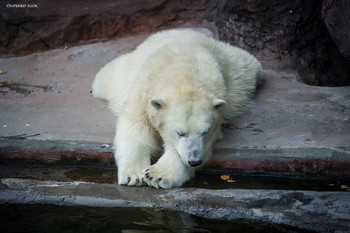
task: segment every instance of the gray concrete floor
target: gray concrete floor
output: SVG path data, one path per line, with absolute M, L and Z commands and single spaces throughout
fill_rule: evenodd
M 105 143 L 112 142 L 115 131 L 115 118 L 107 108 L 107 102 L 94 98 L 90 92 L 92 82 L 97 71 L 105 64 L 119 55 L 130 51 L 145 39 L 147 35 L 140 35 L 107 42 L 74 47 L 66 49 L 58 49 L 46 52 L 20 57 L 0 57 L 0 69 L 2 73 L 0 77 L 2 95 L 0 99 L 1 113 L 0 124 L 2 137 L 21 135 L 41 140 L 57 140 L 90 141 Z M 254 106 L 249 112 L 226 123 L 224 127 L 224 138 L 217 144 L 217 148 L 325 148 L 350 147 L 350 87 L 319 87 L 309 86 L 298 82 L 297 73 L 271 70 L 265 70 L 265 84 L 258 90 Z

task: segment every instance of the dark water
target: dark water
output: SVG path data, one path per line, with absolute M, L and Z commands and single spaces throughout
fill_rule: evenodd
M 287 190 L 299 190 L 322 191 L 348 191 L 341 187 L 345 185 L 349 186 L 349 181 L 344 180 L 328 179 L 284 177 L 251 175 L 229 175 L 229 180 L 224 180 L 220 177 L 227 174 L 207 174 L 199 173 L 190 181 L 183 186 L 185 187 L 189 187 L 209 189 L 264 189 Z M 74 168 L 64 173 L 67 178 L 74 180 L 80 180 L 89 182 L 106 183 L 115 183 L 117 179 L 116 172 L 114 169 L 84 168 Z
M 297 190 L 320 191 L 350 191 L 343 186 L 348 187 L 350 182 L 349 180 L 341 179 L 332 179 L 304 177 L 289 177 L 258 175 L 241 175 L 237 174 L 229 175 L 229 180 L 224 180 L 221 178 L 222 174 L 197 174 L 195 178 L 188 182 L 184 187 L 192 187 L 208 189 L 260 189 L 283 190 Z
M 232 221 L 216 220 L 207 219 L 179 212 L 162 209 L 134 208 L 113 208 L 91 207 L 73 206 L 73 207 L 38 204 L 33 205 L 13 204 L 6 204 L 0 206 L 0 224 L 1 232 L 38 232 L 36 233 L 47 232 L 51 233 L 60 232 L 70 232 L 74 233 L 87 232 L 102 232 L 145 233 L 155 232 L 164 233 L 175 232 L 173 233 L 192 232 L 267 232 L 271 233 L 278 232 L 311 232 L 280 224 L 273 224 L 261 221 L 240 219 Z
M 0 206 L 0 232 L 47 232 L 51 233 L 58 232 L 126 232 L 133 232 L 137 233 L 146 232 L 244 232 L 310 232 L 304 230 L 285 225 L 275 224 L 257 220 L 239 219 L 231 221 L 219 220 L 212 220 L 190 215 L 185 213 L 162 209 L 134 208 L 110 208 L 94 207 L 72 206 L 73 207 L 39 204 L 32 205 L 26 204 L 6 204 Z M 348 192 L 349 181 L 339 180 L 261 176 L 214 174 L 199 174 L 183 187 L 192 187 L 210 189 L 271 189 L 294 190 L 335 191 L 343 191 Z M 101 183 L 115 183 L 117 178 L 115 169 L 91 168 L 33 167 L 3 166 L 0 170 L 0 178 L 12 177 L 45 180 L 68 181 L 76 180 Z M 225 180 L 221 175 L 226 175 Z
M 287 190 L 299 190 L 322 191 L 344 191 L 349 192 L 350 180 L 340 179 L 321 179 L 306 177 L 282 177 L 270 176 L 233 174 L 229 175 L 229 180 L 224 180 L 220 177 L 227 174 L 210 174 L 198 173 L 193 179 L 184 185 L 184 187 L 211 189 L 264 189 Z M 108 168 L 66 167 L 48 167 L 44 166 L 40 167 L 2 166 L 0 164 L 0 178 L 20 178 L 44 180 L 67 181 L 82 181 L 100 183 L 116 183 L 117 179 L 117 172 L 115 168 Z

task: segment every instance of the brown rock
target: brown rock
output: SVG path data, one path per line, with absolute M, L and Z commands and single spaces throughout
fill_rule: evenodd
M 346 0 L 324 0 L 322 7 L 322 18 L 327 28 L 327 29 L 339 50 L 344 57 L 350 61 L 350 1 Z
M 193 25 L 201 24 L 205 18 L 217 13 L 220 3 L 213 1 L 198 1 L 144 0 L 114 1 L 104 0 L 99 1 L 71 0 L 54 1 L 46 0 L 36 0 L 37 8 L 20 8 L 14 7 L 14 4 L 22 4 L 24 1 L 11 1 L 11 4 L 0 4 L 0 54 L 25 54 L 40 50 L 44 50 L 94 41 L 114 38 L 136 33 L 143 33 L 178 26 L 185 23 Z
M 299 0 L 292 1 L 276 0 L 269 1 L 257 0 L 248 1 L 242 0 L 236 0 L 234 1 L 227 1 L 224 10 L 217 21 L 220 38 L 233 44 L 253 52 L 260 60 L 268 62 L 263 62 L 265 67 L 275 69 L 282 67 L 276 64 L 282 62 L 284 67 L 288 66 L 285 61 L 290 61 L 289 67 L 294 67 L 296 65 L 302 81 L 310 85 L 333 86 L 341 86 L 350 85 L 350 63 L 340 53 L 329 34 L 321 18 L 322 1 L 316 0 L 305 1 Z M 350 33 L 350 30 L 341 29 L 343 34 L 342 35 Z M 252 25 L 249 32 L 245 31 L 246 25 Z M 346 41 L 346 45 L 350 47 L 349 36 Z M 253 40 L 255 43 L 248 43 Z M 342 49 L 344 54 L 346 49 Z M 246 39 L 241 40 L 242 36 Z M 348 13 L 346 17 L 350 17 Z M 346 36 L 342 36 L 343 40 Z M 337 2 L 344 2 L 344 0 Z

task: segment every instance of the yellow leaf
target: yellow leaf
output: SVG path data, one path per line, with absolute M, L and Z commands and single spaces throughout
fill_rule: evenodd
M 230 178 L 230 176 L 228 175 L 222 175 L 219 177 L 223 180 L 229 180 Z
M 0 70 L 0 75 L 4 73 L 2 72 L 4 71 Z

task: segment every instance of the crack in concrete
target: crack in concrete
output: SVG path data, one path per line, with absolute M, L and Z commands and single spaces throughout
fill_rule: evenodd
M 48 92 L 53 90 L 52 86 L 31 85 L 27 84 L 15 83 L 8 82 L 4 81 L 6 82 L 0 82 L 0 93 L 4 95 L 8 93 L 9 91 L 13 91 L 19 94 L 26 96 L 34 92 L 35 89 L 38 89 L 43 91 L 44 92 Z

